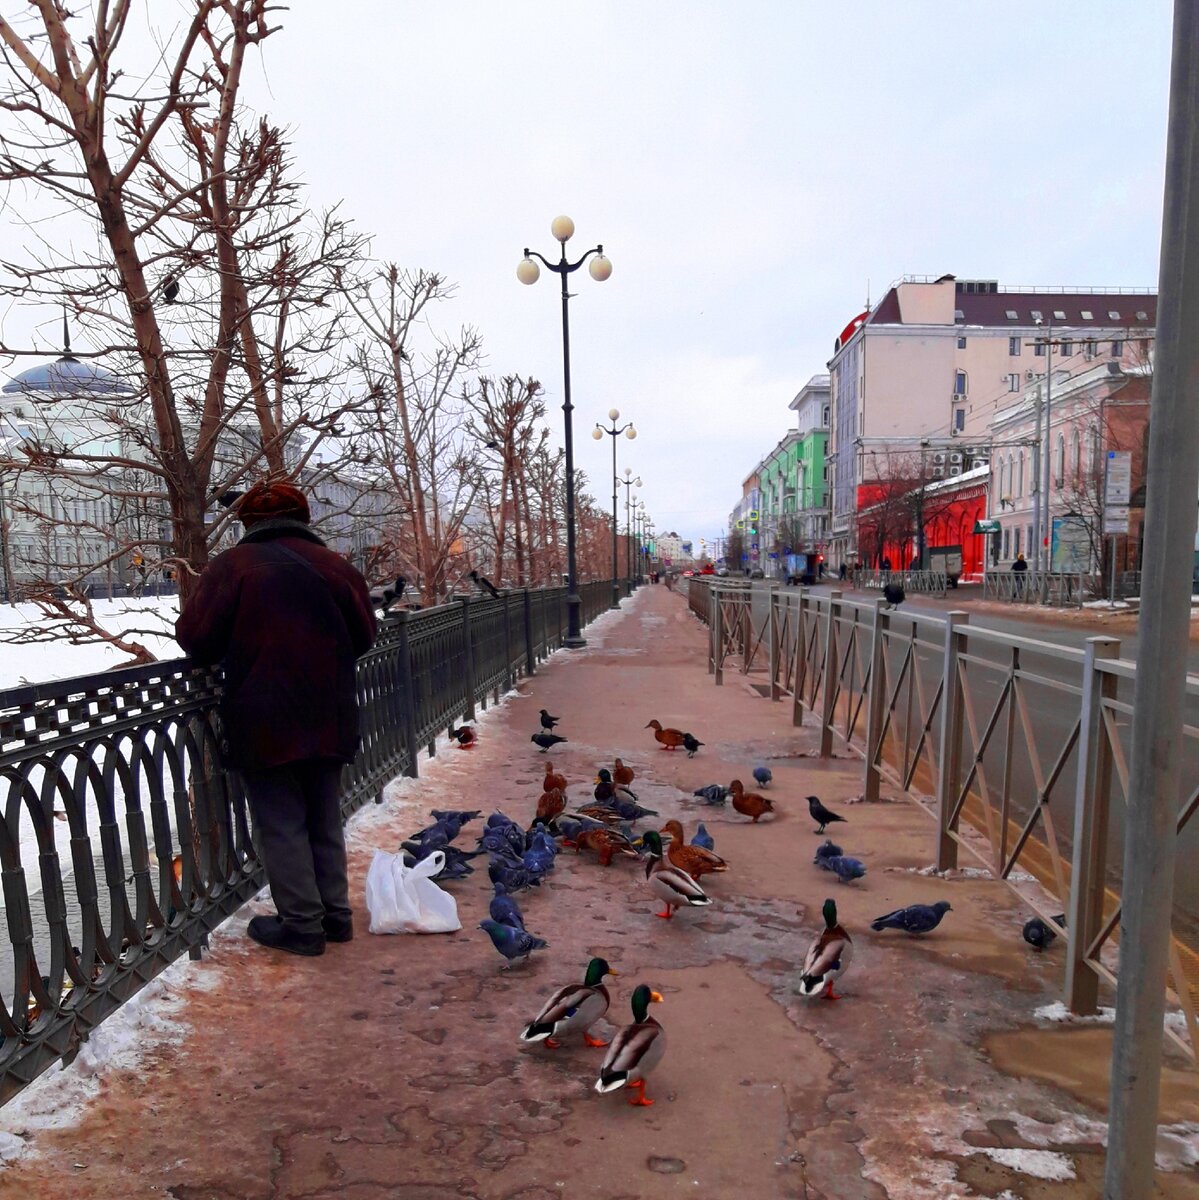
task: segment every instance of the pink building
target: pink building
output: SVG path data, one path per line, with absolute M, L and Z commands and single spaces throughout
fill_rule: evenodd
M 832 421 L 829 450 L 831 497 L 831 561 L 858 558 L 855 514 L 878 495 L 879 467 L 899 454 L 928 455 L 933 476 L 947 478 L 982 467 L 990 460 L 991 422 L 1045 372 L 1051 340 L 1054 366 L 1071 374 L 1101 361 L 1133 366 L 1143 354 L 1139 342 L 1152 332 L 1156 318 L 1156 296 L 1153 292 L 1056 288 L 1003 288 L 994 280 L 962 280 L 948 274 L 940 277 L 906 277 L 890 288 L 876 306 L 852 320 L 837 339 L 830 362 Z

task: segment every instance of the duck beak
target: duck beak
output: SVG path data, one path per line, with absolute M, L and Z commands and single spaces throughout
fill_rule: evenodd
M 613 969 L 609 968 L 610 969 L 604 973 L 608 975 L 616 977 L 619 976 L 619 972 Z
M 650 996 L 650 1001 L 653 1003 L 660 1003 L 664 1002 L 663 996 L 659 993 L 655 991 L 651 991 Z
M 599 776 L 596 776 L 593 782 L 597 784 L 601 782 Z

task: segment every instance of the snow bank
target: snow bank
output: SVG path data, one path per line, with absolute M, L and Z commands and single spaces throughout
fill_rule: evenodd
M 1057 1182 L 1074 1180 L 1076 1176 L 1072 1160 L 1065 1155 L 1057 1152 L 1042 1150 L 991 1148 L 981 1148 L 980 1152 L 999 1164 L 1034 1178 Z

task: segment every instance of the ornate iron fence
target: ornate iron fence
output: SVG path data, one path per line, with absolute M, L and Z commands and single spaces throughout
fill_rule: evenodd
M 182 659 L 0 692 L 0 878 L 8 937 L 0 940 L 0 1105 L 58 1059 L 70 1060 L 89 1031 L 185 952 L 198 959 L 210 931 L 265 885 L 265 874 L 254 847 L 251 818 L 236 774 L 221 767 L 220 674 Z M 375 647 L 359 660 L 357 676 L 363 723 L 360 751 L 343 773 L 342 808 L 345 816 L 381 794 L 384 783 L 400 774 L 416 775 L 422 745 L 432 754 L 437 733 L 501 693 L 560 646 L 566 625 L 566 588 L 508 591 L 499 599 L 473 598 L 386 619 Z M 581 585 L 583 621 L 588 623 L 611 605 L 611 580 Z
M 1096 1011 L 1100 986 L 1116 979 L 1124 820 L 1128 810 L 1128 759 L 1135 663 L 1119 658 L 1119 640 L 1092 636 L 1081 650 L 971 625 L 965 611 L 936 616 L 887 609 L 882 600 L 851 601 L 833 592 L 738 586 L 693 579 L 689 598 L 692 609 L 709 625 L 709 668 L 719 685 L 728 669 L 764 679 L 760 690 L 777 701 L 790 696 L 796 726 L 810 713 L 820 730 L 820 755 L 829 758 L 838 744 L 862 755 L 864 798 L 876 801 L 884 777 L 905 790 L 935 822 L 933 857 L 939 871 L 956 867 L 962 849 L 1015 892 L 1067 941 L 1064 999 L 1080 1015 Z M 1179 860 L 1168 987 L 1181 1013 L 1165 1034 L 1193 1058 L 1199 1044 L 1199 873 L 1193 868 L 1199 851 L 1199 676 L 1190 676 L 1186 693 L 1187 781 L 1178 801 Z M 1065 929 L 1051 921 L 1056 913 L 1067 913 Z

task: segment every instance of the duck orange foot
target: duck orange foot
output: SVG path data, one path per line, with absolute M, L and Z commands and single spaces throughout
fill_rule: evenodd
M 556 1049 L 560 1048 L 561 1044 L 560 1042 L 551 1037 L 547 1037 L 543 1043 L 550 1049 Z
M 583 1040 L 587 1046 L 595 1048 L 606 1047 L 609 1043 L 606 1041 L 590 1037 L 585 1031 L 583 1034 Z
M 653 914 L 657 917 L 668 920 L 672 918 L 673 914 L 673 909 L 668 906 L 664 912 L 662 912 Z
M 638 1094 L 630 1098 L 628 1103 L 633 1106 L 652 1106 L 655 1102 L 644 1094 L 645 1080 L 640 1080 L 627 1084 L 628 1089 L 637 1090 Z

